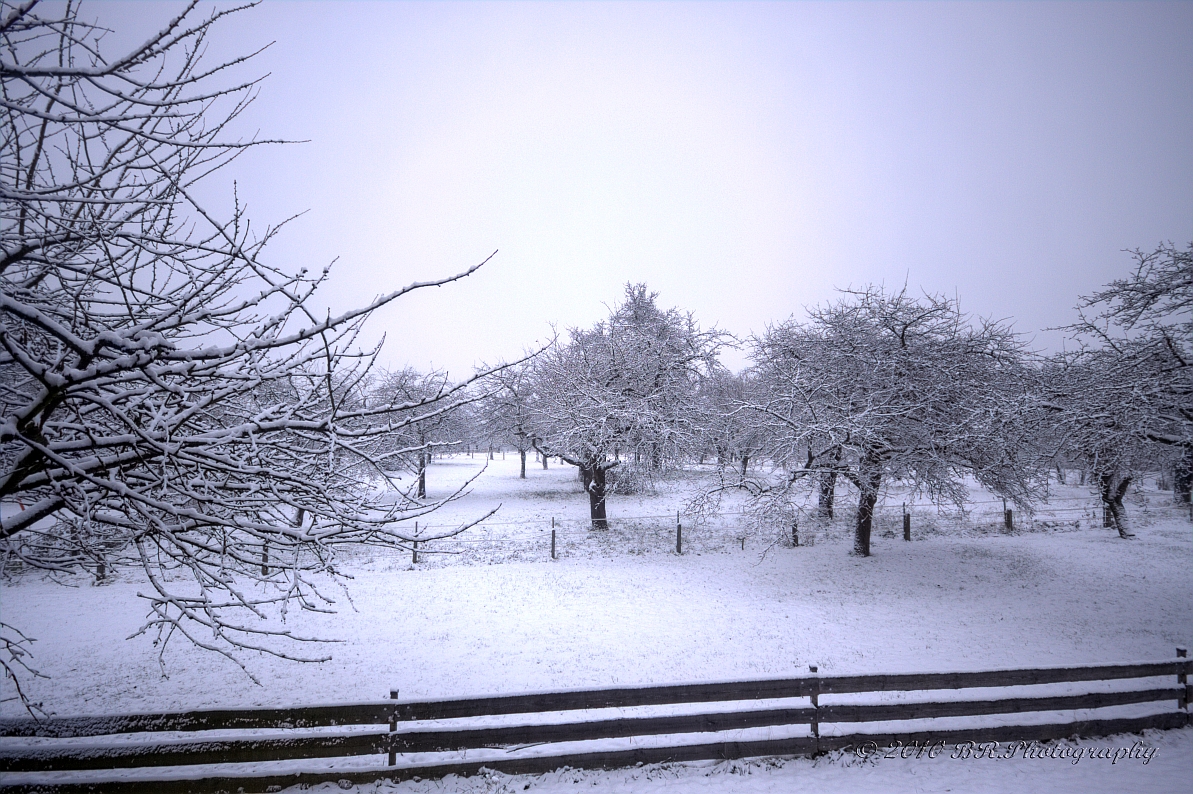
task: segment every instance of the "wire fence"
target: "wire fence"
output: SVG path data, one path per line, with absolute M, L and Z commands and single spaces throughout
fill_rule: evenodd
M 758 510 L 723 510 L 701 517 L 683 510 L 621 516 L 613 502 L 606 529 L 594 529 L 591 519 L 559 516 L 505 520 L 488 519 L 460 534 L 445 538 L 460 524 L 418 523 L 413 544 L 342 547 L 337 553 L 345 560 L 380 560 L 393 564 L 417 568 L 536 561 L 566 558 L 610 558 L 668 554 L 764 553 L 773 548 L 812 546 L 820 542 L 849 543 L 855 531 L 854 493 L 840 493 L 832 517 L 819 514 L 814 502 L 791 516 L 770 515 Z M 879 543 L 902 539 L 914 541 L 942 537 L 972 537 L 1086 530 L 1111 526 L 1101 502 L 1093 495 L 1055 496 L 1029 513 L 1020 511 L 999 498 L 968 501 L 961 510 L 919 502 L 903 503 L 896 491 L 875 505 L 870 538 Z M 1163 519 L 1193 520 L 1193 505 L 1174 502 L 1171 492 L 1136 491 L 1127 502 L 1131 522 L 1142 527 Z M 0 575 L 24 570 L 18 559 L 0 559 Z M 576 501 L 586 500 L 583 493 L 576 493 Z
M 519 521 L 488 521 L 457 536 L 417 542 L 411 548 L 389 549 L 386 553 L 417 567 L 572 558 L 605 558 L 665 554 L 759 553 L 775 547 L 813 546 L 818 542 L 849 542 L 855 530 L 855 514 L 851 505 L 839 505 L 831 518 L 807 509 L 793 519 L 780 519 L 745 510 L 723 511 L 700 519 L 683 511 L 642 515 L 610 515 L 603 529 L 594 529 L 592 520 L 554 517 Z M 884 503 L 875 507 L 871 537 L 880 541 L 903 538 L 914 541 L 937 537 L 969 537 L 1075 531 L 1109 526 L 1102 503 L 1089 497 L 1056 498 L 1026 514 L 999 499 L 968 502 L 963 509 L 945 509 L 929 504 Z M 1164 499 L 1141 499 L 1129 506 L 1132 520 L 1136 526 L 1146 526 L 1163 519 L 1185 519 L 1193 523 L 1193 507 L 1172 502 L 1170 496 Z M 420 533 L 433 538 L 450 528 L 426 525 Z

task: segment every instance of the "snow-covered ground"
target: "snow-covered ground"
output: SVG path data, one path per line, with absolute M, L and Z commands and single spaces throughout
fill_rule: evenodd
M 225 659 L 174 643 L 165 654 L 167 678 L 147 637 L 125 641 L 144 620 L 143 583 L 129 572 L 100 587 L 81 580 L 72 588 L 23 574 L 0 587 L 0 619 L 36 638 L 34 664 L 51 678 L 23 681 L 31 697 L 59 715 L 155 711 L 222 706 L 288 705 L 381 698 L 397 687 L 404 697 L 434 697 L 561 688 L 802 674 L 813 663 L 824 673 L 955 670 L 1167 659 L 1193 639 L 1193 524 L 1163 503 L 1172 495 L 1155 492 L 1134 507 L 1138 537 L 1123 542 L 1071 503 L 1062 526 L 1008 534 L 977 529 L 951 534 L 945 521 L 917 507 L 916 540 L 908 544 L 894 531 L 876 533 L 872 558 L 851 558 L 845 529 L 800 527 L 805 546 L 794 548 L 772 533 L 751 531 L 735 516 L 704 526 L 685 526 L 685 555 L 674 555 L 674 512 L 684 504 L 683 483 L 663 483 L 655 494 L 610 498 L 614 529 L 604 537 L 583 530 L 588 506 L 570 467 L 528 465 L 528 480 L 518 480 L 516 455 L 493 461 L 468 496 L 433 517 L 431 531 L 503 504 L 491 527 L 441 547 L 463 554 L 423 557 L 416 567 L 405 554 L 356 552 L 342 562 L 352 578 L 334 616 L 303 615 L 297 631 L 336 639 L 329 662 L 299 665 L 264 656 L 245 659 L 260 687 Z M 660 766 L 612 772 L 573 771 L 529 777 L 407 782 L 393 788 L 404 791 L 706 790 L 711 791 L 942 791 L 1058 789 L 1068 791 L 1184 791 L 1193 762 L 1193 729 L 1143 737 L 1157 753 L 1145 766 L 1140 760 L 940 759 L 860 761 L 853 758 Z M 429 483 L 433 494 L 444 494 L 482 462 L 461 456 L 433 463 Z M 551 518 L 556 519 L 559 560 L 548 556 Z M 1130 745 L 1138 736 L 1088 741 L 1089 746 Z M 895 516 L 906 496 L 891 493 Z M 1060 496 L 1071 500 L 1083 490 L 1069 487 Z M 4 702 L 3 715 L 17 716 L 15 704 Z

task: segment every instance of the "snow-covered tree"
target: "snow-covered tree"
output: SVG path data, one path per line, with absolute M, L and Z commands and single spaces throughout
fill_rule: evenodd
M 1151 252 L 1133 251 L 1135 266 L 1131 274 L 1079 302 L 1080 321 L 1069 327 L 1078 343 L 1077 351 L 1055 356 L 1046 369 L 1044 402 L 1063 456 L 1081 461 L 1093 478 L 1111 524 L 1125 537 L 1131 534 L 1123 498 L 1141 471 L 1176 465 L 1175 489 L 1179 497 L 1187 500 L 1193 462 L 1193 247 L 1181 250 L 1168 243 Z
M 519 364 L 507 367 L 488 377 L 482 386 L 489 394 L 478 403 L 478 429 L 480 436 L 490 443 L 500 447 L 511 446 L 520 456 L 520 478 L 525 479 L 527 454 L 534 448 L 535 441 L 532 422 L 532 403 L 535 397 L 535 386 L 533 362 L 528 360 Z
M 884 479 L 904 480 L 936 500 L 962 504 L 966 496 L 964 477 L 970 475 L 995 492 L 1026 505 L 1038 492 L 1036 458 L 1024 419 L 1029 408 L 1023 347 L 1010 328 L 996 322 L 972 322 L 953 299 L 929 295 L 916 299 L 905 290 L 892 294 L 876 287 L 846 292 L 838 302 L 813 310 L 807 323 L 791 321 L 772 327 L 754 342 L 754 372 L 760 396 L 750 409 L 767 430 L 766 456 L 787 468 L 786 482 L 778 487 L 754 483 L 755 495 L 761 499 L 785 498 L 788 488 L 812 477 L 823 496 L 827 477 L 844 476 L 859 488 L 854 553 L 868 556 L 874 508 Z
M 1094 347 L 1113 357 L 1143 398 L 1152 406 L 1152 415 L 1139 431 L 1151 442 L 1187 450 L 1193 443 L 1193 243 L 1181 250 L 1170 244 L 1160 245 L 1152 252 L 1132 251 L 1136 266 L 1127 278 L 1116 280 L 1094 295 L 1081 299 L 1081 322 L 1071 327 L 1081 338 L 1097 340 Z
M 732 463 L 740 464 L 740 475 L 745 478 L 752 457 L 763 448 L 764 436 L 756 417 L 745 408 L 753 402 L 753 393 L 756 385 L 752 373 L 734 374 L 723 368 L 717 368 L 702 384 L 699 403 L 701 410 L 700 425 L 705 441 L 700 450 L 702 454 L 712 452 L 722 466 Z
M 629 460 L 656 471 L 696 446 L 700 438 L 697 401 L 701 382 L 715 366 L 723 334 L 701 329 L 692 316 L 673 309 L 662 311 L 656 304 L 657 293 L 649 292 L 645 284 L 626 285 L 625 300 L 613 309 L 608 319 L 587 330 L 573 329 L 567 342 L 558 341 L 538 357 L 535 367 L 535 399 L 531 402 L 533 436 L 540 451 L 578 467 L 590 501 L 590 516 L 594 530 L 606 528 L 607 472 Z
M 465 409 L 476 397 L 459 390 L 442 371 L 419 372 L 411 366 L 382 372 L 368 389 L 369 401 L 375 410 L 385 410 L 396 419 L 394 430 L 384 434 L 377 440 L 377 460 L 383 461 L 388 471 L 408 471 L 415 476 L 415 497 L 426 498 L 426 470 L 433 454 L 459 447 L 468 433 Z M 445 396 L 455 394 L 448 410 L 442 410 Z
M 1054 355 L 1042 368 L 1041 404 L 1048 410 L 1041 416 L 1040 436 L 1054 444 L 1057 456 L 1080 465 L 1102 501 L 1107 523 L 1125 537 L 1132 535 L 1124 499 L 1140 472 L 1163 466 L 1163 447 L 1148 440 L 1141 430 L 1151 424 L 1153 410 L 1130 367 L 1115 352 L 1104 349 L 1090 349 L 1076 353 Z
M 0 550 L 12 560 L 50 571 L 89 571 L 99 579 L 119 564 L 139 564 L 148 580 L 149 630 L 165 643 L 176 634 L 233 659 L 241 647 L 299 659 L 288 642 L 306 640 L 278 622 L 289 609 L 327 609 L 316 575 L 334 573 L 330 557 L 337 544 L 362 541 L 401 544 L 408 538 L 400 521 L 434 508 L 380 492 L 394 488 L 372 444 L 381 434 L 399 431 L 412 411 L 424 417 L 449 410 L 457 392 L 448 388 L 401 405 L 370 405 L 361 398 L 371 356 L 356 352 L 354 338 L 368 314 L 421 287 L 449 282 L 464 275 L 399 288 L 358 309 L 319 318 L 311 301 L 329 272 L 292 271 L 270 263 L 263 253 L 277 229 L 252 227 L 238 205 L 222 218 L 199 203 L 197 195 L 233 158 L 262 141 L 235 139 L 227 128 L 249 105 L 257 82 L 226 83 L 232 63 L 207 64 L 201 60 L 214 25 L 237 10 L 200 10 L 193 1 L 143 43 L 117 56 L 104 55 L 103 27 L 84 18 L 76 5 L 16 3 L 0 3 L 0 115 Z M 20 636 L 5 629 L 6 670 L 24 660 Z

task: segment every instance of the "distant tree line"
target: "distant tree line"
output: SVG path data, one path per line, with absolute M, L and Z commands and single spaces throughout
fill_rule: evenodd
M 1188 501 L 1193 460 L 1193 385 L 1191 381 L 1193 278 L 1190 251 L 1168 244 L 1149 252 L 1135 251 L 1132 273 L 1079 302 L 1079 321 L 1068 327 L 1070 350 L 1047 356 L 1032 353 L 1008 323 L 976 319 L 964 313 L 956 299 L 873 287 L 843 291 L 837 300 L 774 326 L 746 341 L 752 363 L 741 373 L 730 373 L 717 359 L 722 348 L 737 342 L 721 331 L 703 329 L 690 313 L 658 307 L 657 295 L 642 284 L 627 284 L 621 302 L 591 328 L 571 330 L 534 357 L 477 382 L 472 418 L 455 423 L 461 445 L 510 447 L 522 456 L 521 477 L 530 451 L 575 465 L 588 498 L 593 529 L 608 527 L 607 499 L 618 490 L 688 465 L 714 461 L 719 475 L 704 501 L 732 489 L 746 491 L 755 505 L 780 516 L 811 492 L 819 514 L 832 518 L 839 480 L 851 482 L 857 492 L 854 552 L 868 556 L 875 505 L 884 483 L 897 481 L 941 504 L 964 505 L 970 480 L 1026 510 L 1046 496 L 1050 473 L 1074 473 L 1097 490 L 1109 524 L 1125 538 L 1132 534 L 1123 498 L 1142 471 L 1159 472 L 1181 500 Z

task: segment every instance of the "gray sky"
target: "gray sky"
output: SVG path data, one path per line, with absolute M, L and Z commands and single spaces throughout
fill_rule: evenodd
M 392 305 L 371 319 L 373 334 L 387 333 L 386 364 L 445 367 L 462 377 L 477 361 L 511 357 L 559 327 L 591 325 L 619 298 L 624 282 L 647 282 L 665 305 L 691 310 L 700 321 L 743 336 L 833 297 L 835 288 L 875 283 L 956 294 L 971 313 L 1011 318 L 1042 347 L 1056 347 L 1061 337 L 1039 330 L 1072 321 L 1075 298 L 1126 272 L 1131 262 L 1122 249 L 1193 240 L 1193 3 L 368 3 L 269 1 L 226 22 L 210 51 L 213 58 L 275 43 L 257 58 L 254 72 L 271 72 L 246 121 L 265 136 L 310 141 L 247 155 L 217 185 L 228 191 L 233 176 L 256 224 L 307 211 L 272 246 L 274 260 L 317 269 L 339 256 L 327 303 L 342 308 L 409 282 L 453 273 L 501 251 L 484 270 L 462 283 Z M 177 4 L 94 3 L 88 11 L 116 28 L 159 24 Z

